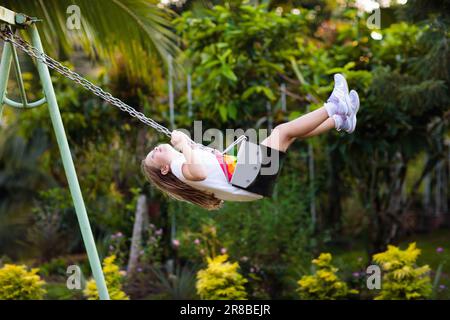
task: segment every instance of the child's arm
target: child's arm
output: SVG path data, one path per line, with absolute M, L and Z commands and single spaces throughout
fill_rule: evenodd
M 187 180 L 196 181 L 201 181 L 206 179 L 206 171 L 198 153 L 195 149 L 192 148 L 186 135 L 179 131 L 172 131 L 171 141 L 172 145 L 181 152 L 182 152 L 186 160 L 182 167 L 182 171 L 183 175 Z

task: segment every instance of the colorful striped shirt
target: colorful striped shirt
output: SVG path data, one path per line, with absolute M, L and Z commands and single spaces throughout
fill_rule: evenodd
M 237 156 L 227 155 L 228 154 L 223 155 L 219 153 L 216 153 L 216 157 L 222 170 L 227 178 L 228 181 L 230 182 L 236 167 L 237 160 Z

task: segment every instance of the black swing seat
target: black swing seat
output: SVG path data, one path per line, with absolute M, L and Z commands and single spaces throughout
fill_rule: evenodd
M 246 140 L 241 143 L 237 156 L 237 164 L 230 183 L 235 186 L 250 192 L 262 195 L 266 197 L 272 196 L 276 181 L 278 177 L 286 154 L 278 150 L 268 147 L 264 145 L 258 144 Z

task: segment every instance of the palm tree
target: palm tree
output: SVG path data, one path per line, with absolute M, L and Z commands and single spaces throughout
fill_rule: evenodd
M 131 75 L 142 77 L 155 61 L 162 63 L 166 60 L 169 54 L 176 58 L 179 52 L 177 45 L 178 39 L 171 27 L 171 19 L 174 15 L 173 11 L 157 5 L 157 0 L 98 0 L 94 1 L 86 0 L 24 0 L 20 1 L 12 0 L 4 0 L 1 5 L 16 12 L 22 12 L 26 14 L 43 20 L 39 25 L 45 50 L 51 55 L 57 58 L 67 56 L 71 53 L 76 45 L 81 48 L 93 58 L 99 58 L 109 62 L 114 66 L 118 53 L 126 61 Z M 68 20 L 72 19 L 79 12 L 81 28 L 72 30 L 68 28 Z

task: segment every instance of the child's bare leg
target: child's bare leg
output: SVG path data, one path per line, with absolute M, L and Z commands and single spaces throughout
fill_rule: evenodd
M 270 136 L 265 139 L 261 144 L 285 152 L 292 142 L 297 138 L 302 137 L 315 129 L 328 119 L 328 114 L 324 106 L 318 109 L 302 116 L 289 122 L 278 125 L 273 130 Z
M 333 118 L 329 118 L 326 120 L 320 125 L 311 131 L 304 135 L 298 138 L 306 138 L 316 136 L 326 132 L 332 129 L 335 129 L 335 121 Z
M 324 106 L 314 111 L 300 117 L 294 120 L 280 125 L 276 127 L 268 138 L 264 140 L 261 144 L 285 152 L 293 141 L 297 138 L 308 137 L 314 136 L 334 128 L 339 131 L 343 130 L 348 133 L 352 133 L 356 125 L 356 114 L 359 108 L 359 98 L 356 91 L 352 90 L 349 94 L 347 82 L 341 73 L 334 76 L 335 84 L 333 91 Z

